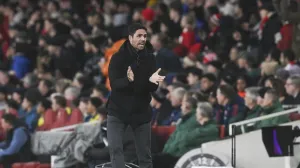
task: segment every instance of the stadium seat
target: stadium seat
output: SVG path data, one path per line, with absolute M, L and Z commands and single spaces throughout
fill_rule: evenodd
M 51 168 L 51 165 L 49 164 L 41 164 L 40 163 L 39 168 Z
M 176 126 L 156 126 L 152 127 L 152 133 L 156 136 L 157 140 L 157 146 L 158 150 L 162 150 L 169 137 L 174 131 L 176 128 Z
M 225 126 L 223 125 L 219 125 L 219 136 L 222 140 L 225 136 Z
M 40 166 L 39 162 L 29 162 L 25 163 L 16 163 L 12 165 L 12 168 L 39 168 L 39 164 Z
M 156 127 L 152 127 L 152 132 L 153 130 L 154 134 L 160 137 L 166 142 L 171 134 L 175 131 L 176 127 L 177 126 L 154 126 Z

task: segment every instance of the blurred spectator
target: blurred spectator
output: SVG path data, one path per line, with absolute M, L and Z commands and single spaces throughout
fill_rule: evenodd
M 202 70 L 201 70 L 197 68 L 192 67 L 187 69 L 188 73 L 187 80 L 190 87 L 189 91 L 196 92 L 200 91 L 201 87 L 200 80 L 202 76 Z
M 157 91 L 153 93 L 152 94 L 152 99 L 150 103 L 153 112 L 152 113 L 152 125 L 162 125 L 163 120 L 169 117 L 172 111 L 172 107 L 170 102 L 166 99 L 166 97 L 162 92 L 158 91 Z
M 215 89 L 216 85 L 215 87 L 217 81 L 215 80 L 217 80 L 215 76 L 213 74 L 207 73 L 209 74 L 204 74 L 201 79 L 201 85 L 200 83 L 201 88 L 201 92 L 202 92 L 207 95 L 209 95 L 216 90 Z
M 109 92 L 108 89 L 103 85 L 96 85 L 93 89 L 91 96 L 92 97 L 96 97 L 100 99 L 103 103 L 106 103 L 107 102 L 107 98 L 109 95 L 108 96 Z
M 29 74 L 27 74 L 23 79 L 23 87 L 26 89 L 33 88 L 37 87 L 38 83 L 38 79 L 36 75 L 31 73 Z
M 67 103 L 66 99 L 62 96 L 56 96 L 53 98 L 52 105 L 52 110 L 57 113 L 55 120 L 56 121 L 52 124 L 51 128 L 56 128 L 60 127 L 65 126 L 66 122 L 67 123 L 69 115 L 68 114 L 66 110 L 67 104 Z
M 88 109 L 87 114 L 89 114 L 85 117 L 84 121 L 87 122 L 92 122 L 100 120 L 104 120 L 101 118 L 100 119 L 100 114 L 97 113 L 97 109 L 102 105 L 102 101 L 99 98 L 93 97 L 88 101 L 87 111 Z
M 186 129 L 190 129 L 190 131 L 180 131 L 181 127 L 177 128 L 168 141 L 164 148 L 162 153 L 153 157 L 153 167 L 163 167 L 170 168 L 174 166 L 180 157 L 191 149 L 199 147 L 203 143 L 209 141 L 218 139 L 218 128 L 213 118 L 213 108 L 209 103 L 205 102 L 199 104 L 197 108 L 196 120 L 198 126 L 193 129 L 193 125 L 197 126 L 193 124 L 195 118 L 191 116 L 182 125 L 186 127 Z M 192 124 L 189 126 L 187 125 Z
M 51 110 L 51 101 L 48 100 L 44 98 L 39 103 L 37 107 L 37 112 L 39 115 L 40 116 L 37 123 L 37 128 L 39 131 L 43 131 L 50 130 L 51 127 L 54 122 L 54 121 L 56 117 L 56 113 Z
M 38 99 L 40 99 L 31 91 L 27 91 L 25 94 L 22 104 L 22 105 L 18 112 L 18 116 L 23 120 L 24 120 L 28 127 L 29 131 L 33 132 L 35 129 L 38 121 L 39 115 L 38 115 L 36 107 Z
M 245 106 L 243 102 L 238 98 L 240 98 L 234 90 L 230 85 L 222 85 L 218 88 L 217 93 L 217 100 L 219 105 L 222 106 L 216 113 L 216 117 L 217 123 L 223 125 L 227 126 L 231 123 L 239 121 L 245 118 Z
M 283 21 L 287 21 L 289 23 L 287 24 L 292 24 L 292 48 L 296 55 L 296 57 L 299 57 L 300 54 L 299 45 L 300 40 L 299 35 L 300 35 L 299 26 L 298 27 L 300 20 L 300 12 L 299 8 L 300 4 L 299 1 L 293 0 L 286 1 L 282 0 L 273 0 L 273 3 L 276 9 Z M 284 33 L 282 34 L 283 38 L 287 35 Z
M 65 79 L 61 79 L 57 81 L 55 85 L 55 90 L 57 93 L 64 94 L 65 90 L 71 83 L 71 81 Z
M 245 104 L 247 108 L 247 111 L 245 120 L 251 119 L 260 116 L 262 112 L 262 107 L 257 104 L 257 100 L 259 96 L 259 92 L 258 94 L 259 88 L 257 87 L 250 87 L 245 90 Z M 253 130 L 253 123 L 249 123 L 251 124 L 246 125 L 246 131 L 250 131 Z
M 88 114 L 88 106 L 89 98 L 81 98 L 79 104 L 79 106 L 78 107 L 82 114 L 84 118 L 86 118 Z
M 151 41 L 150 41 L 154 49 L 156 56 L 157 67 L 162 69 L 170 73 L 175 72 L 179 72 L 182 70 L 182 66 L 178 56 L 175 55 L 173 51 L 169 50 L 167 47 L 168 41 L 166 36 L 162 34 L 156 34 L 152 36 L 151 37 Z
M 38 88 L 42 96 L 46 98 L 50 97 L 50 96 L 52 93 L 52 89 L 53 85 L 51 81 L 49 80 L 43 79 L 45 80 L 41 80 L 39 83 Z
M 77 99 L 80 95 L 80 90 L 79 88 L 70 86 L 71 87 L 66 88 L 64 92 L 65 99 L 67 100 L 67 105 L 71 106 L 72 104 L 73 106 L 73 101 Z
M 281 104 L 279 101 L 279 97 L 277 92 L 273 89 L 268 89 L 270 90 L 267 90 L 264 96 L 263 105 L 262 103 L 263 111 L 261 115 L 261 116 L 276 113 L 282 111 L 283 111 L 283 109 Z M 289 121 L 287 114 L 282 116 L 274 117 L 269 119 L 263 120 L 256 123 L 256 128 L 258 129 L 264 127 L 272 126 L 281 124 Z
M 286 93 L 288 94 L 287 98 L 284 100 L 284 104 L 291 105 L 299 105 L 300 101 L 300 76 L 293 76 L 289 77 L 285 84 Z
M 291 50 L 287 50 L 283 51 L 280 58 L 281 62 L 285 67 L 283 68 L 288 71 L 289 71 L 290 75 L 295 75 L 300 74 L 300 69 L 299 65 L 295 64 L 297 63 L 297 59 L 293 51 Z
M 245 97 L 245 90 L 248 85 L 247 80 L 245 76 L 241 76 L 237 78 L 236 85 L 236 89 L 239 96 L 243 98 Z
M 270 52 L 272 48 L 276 47 L 276 44 L 280 41 L 281 37 L 280 31 L 281 25 L 281 23 L 272 3 L 266 3 L 262 5 L 259 12 L 260 12 L 261 21 L 260 26 L 260 43 L 261 57 L 266 55 Z
M 179 87 L 179 88 L 174 89 L 171 93 L 170 101 L 173 108 L 173 109 L 169 117 L 162 122 L 162 125 L 168 126 L 169 125 L 175 125 L 177 121 L 181 116 L 181 107 L 183 98 L 186 91 L 184 88 Z
M 22 122 L 17 119 L 15 115 L 9 114 L 2 115 L 1 126 L 3 128 L 6 133 L 6 137 L 5 141 L 1 142 L 0 145 L 1 150 L 0 152 L 1 164 L 5 167 L 3 168 L 8 168 L 12 166 L 13 163 L 18 162 L 28 162 L 33 160 L 33 154 L 31 151 L 31 140 L 30 133 L 26 126 L 23 125 Z

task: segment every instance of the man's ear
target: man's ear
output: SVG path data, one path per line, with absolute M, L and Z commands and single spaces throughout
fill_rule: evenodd
M 131 40 L 132 42 L 132 35 L 130 35 L 128 37 L 130 42 Z

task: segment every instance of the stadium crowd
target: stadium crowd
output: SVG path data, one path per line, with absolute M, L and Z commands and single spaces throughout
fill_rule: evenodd
M 179 157 L 194 148 L 200 147 L 202 143 L 219 139 L 219 131 L 221 127 L 225 129 L 225 135 L 228 135 L 228 124 L 283 111 L 283 105 L 300 105 L 300 0 L 150 0 L 11 0 L 0 0 L 0 107 L 2 119 L 1 124 L 0 162 L 9 167 L 15 162 L 24 162 L 32 160 L 30 149 L 30 135 L 37 131 L 48 131 L 52 129 L 84 122 L 99 121 L 105 123 L 107 113 L 105 105 L 109 98 L 110 88 L 108 73 L 110 59 L 128 38 L 127 25 L 136 22 L 143 24 L 147 28 L 148 38 L 156 55 L 157 66 L 166 77 L 164 82 L 160 83 L 158 90 L 152 94 L 151 108 L 153 109 L 152 122 L 153 127 L 166 126 L 176 126 L 175 130 L 164 145 L 162 150 L 153 156 L 155 168 L 165 168 L 174 166 Z M 298 112 L 247 125 L 246 132 L 291 121 L 300 119 Z

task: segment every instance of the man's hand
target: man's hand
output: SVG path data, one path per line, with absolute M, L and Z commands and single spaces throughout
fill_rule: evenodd
M 129 81 L 132 82 L 134 81 L 134 74 L 130 66 L 129 65 L 127 72 L 127 76 Z
M 164 80 L 165 76 L 160 76 L 159 73 L 161 70 L 161 68 L 159 68 L 156 72 L 152 74 L 152 75 L 149 79 L 149 81 L 153 83 L 158 85 L 160 81 L 161 82 Z

